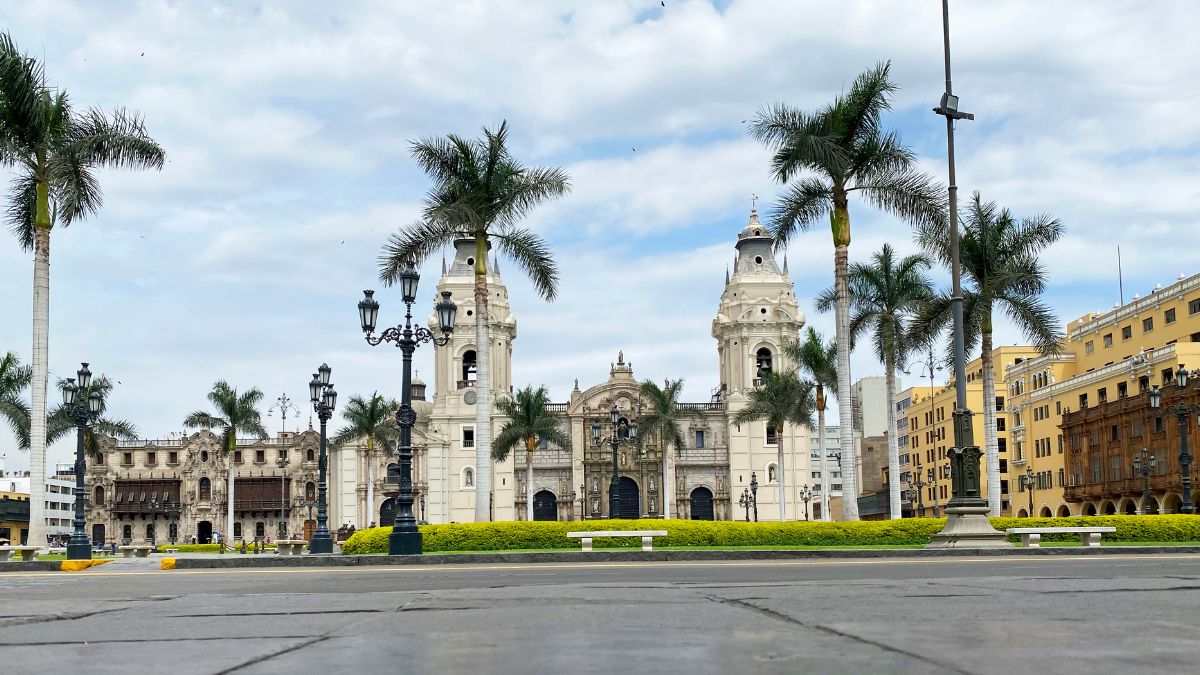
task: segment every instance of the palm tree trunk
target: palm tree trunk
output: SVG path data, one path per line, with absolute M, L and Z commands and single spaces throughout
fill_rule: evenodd
M 821 406 L 818 410 L 819 469 L 821 477 L 821 491 L 819 497 L 821 508 L 821 520 L 825 522 L 831 521 L 829 510 L 830 477 L 828 472 L 826 442 L 825 407 Z
M 531 522 L 534 518 L 533 499 L 533 449 L 528 447 L 527 441 L 526 464 L 526 520 Z
M 844 243 L 835 243 L 835 300 L 836 346 L 838 369 L 838 398 L 840 435 L 842 486 L 842 507 L 843 521 L 859 521 L 857 498 L 858 494 L 857 468 L 854 445 L 852 416 L 850 358 L 848 268 L 848 230 Z M 848 221 L 848 214 L 842 213 L 842 217 Z M 835 208 L 835 221 L 840 216 Z
M 780 521 L 787 521 L 786 500 L 786 487 L 784 457 L 784 443 L 783 422 L 777 426 L 777 478 L 779 486 L 779 517 Z
M 995 383 L 993 371 L 991 322 L 990 315 L 983 318 L 985 324 L 981 333 L 981 363 L 983 371 L 983 405 L 987 494 L 990 516 L 998 518 L 1001 514 L 1001 484 L 996 427 L 995 392 Z M 966 442 L 972 442 L 971 438 Z
M 901 497 L 898 443 L 898 432 L 895 405 L 891 402 L 895 401 L 896 387 L 896 376 L 895 355 L 889 352 L 885 357 L 886 379 L 888 453 L 889 494 L 890 514 L 890 519 L 898 519 L 902 517 L 902 502 Z
M 487 240 L 483 237 L 476 237 L 475 283 L 474 290 L 476 317 L 476 348 L 477 356 L 475 448 L 476 461 L 475 522 L 486 522 L 491 520 L 492 486 L 491 427 L 492 402 L 491 398 L 490 345 L 486 257 L 487 253 Z
M 235 469 L 235 462 L 236 436 L 231 432 L 226 454 L 228 460 L 227 499 L 227 529 L 221 545 L 232 546 L 234 529 Z
M 37 185 L 37 198 L 35 222 L 35 243 L 32 344 L 32 359 L 30 447 L 30 514 L 28 534 L 28 544 L 32 546 L 45 546 L 47 542 L 45 520 L 46 424 L 46 404 L 48 380 L 49 259 L 51 224 L 49 218 L 48 185 L 39 181 Z
M 374 447 L 374 439 L 368 436 L 367 441 L 366 464 L 365 470 L 366 480 L 366 508 L 365 521 L 359 524 L 359 529 L 366 527 L 369 523 L 374 522 L 372 517 L 374 513 L 374 508 L 373 504 L 374 498 L 372 474 L 372 458 Z

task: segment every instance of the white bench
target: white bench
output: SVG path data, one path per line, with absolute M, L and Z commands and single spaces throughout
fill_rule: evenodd
M 148 557 L 149 553 L 156 547 L 149 545 L 128 545 L 124 546 L 120 546 L 119 549 L 126 558 L 139 557 L 143 558 Z
M 12 561 L 12 554 L 19 553 L 22 561 L 27 562 L 35 560 L 37 555 L 38 547 L 32 546 L 0 546 L 0 562 L 5 562 Z
M 165 551 L 166 554 L 171 554 L 178 553 L 180 549 L 176 548 L 166 548 Z
M 1109 526 L 1097 526 L 1093 527 L 1063 527 L 1007 528 L 1005 533 L 1021 535 L 1021 546 L 1031 548 L 1039 547 L 1042 534 L 1079 534 L 1082 545 L 1090 547 L 1099 547 L 1102 534 L 1115 532 L 1116 528 Z
M 616 531 L 567 532 L 568 538 L 581 538 L 583 552 L 592 552 L 592 538 L 631 537 L 642 537 L 642 551 L 652 551 L 653 536 L 667 536 L 667 531 L 620 530 Z
M 277 540 L 275 544 L 278 555 L 302 555 L 309 542 L 302 539 L 296 539 L 294 540 Z

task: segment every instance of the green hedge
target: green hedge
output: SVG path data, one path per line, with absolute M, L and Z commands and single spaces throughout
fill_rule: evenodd
M 421 526 L 424 552 L 544 549 L 580 549 L 579 540 L 566 538 L 566 532 L 586 530 L 667 530 L 669 535 L 654 539 L 657 546 L 815 546 L 922 545 L 930 542 L 930 536 L 942 529 L 945 519 L 915 518 L 896 520 L 848 522 L 763 522 L 667 520 L 591 520 L 583 522 L 519 521 Z M 1101 525 L 1117 527 L 1117 532 L 1103 537 L 1107 541 L 1125 541 L 1200 542 L 1200 517 L 1180 515 L 1156 516 L 1103 516 L 1060 518 L 992 518 L 995 528 Z M 390 526 L 356 531 L 341 547 L 344 554 L 356 555 L 386 552 Z M 595 548 L 640 548 L 640 538 L 595 539 Z M 1046 535 L 1043 540 L 1078 540 L 1077 535 Z

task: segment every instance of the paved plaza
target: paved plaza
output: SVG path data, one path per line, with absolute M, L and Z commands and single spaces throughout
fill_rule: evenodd
M 757 672 L 772 673 L 1194 673 L 1200 649 L 1200 555 L 704 562 L 638 562 L 236 570 L 155 570 L 152 561 L 109 564 L 83 573 L 9 573 L 0 575 L 0 664 L 27 663 L 45 672 L 68 668 L 85 672 L 258 673 L 354 672 L 455 673 Z

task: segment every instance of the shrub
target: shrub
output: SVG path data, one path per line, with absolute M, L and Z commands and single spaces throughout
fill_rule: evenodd
M 655 538 L 655 545 L 685 547 L 743 546 L 815 546 L 922 545 L 930 542 L 930 536 L 942 529 L 945 519 L 914 518 L 895 520 L 847 522 L 765 522 L 666 520 L 600 520 L 580 522 L 522 521 L 421 525 L 424 552 L 550 549 L 579 549 L 579 540 L 566 537 L 566 532 L 588 530 L 667 530 L 669 535 Z M 1200 541 L 1200 518 L 1180 515 L 1160 516 L 1107 516 L 1056 518 L 992 518 L 993 525 L 1000 530 L 1010 527 L 1109 525 L 1118 528 L 1114 534 L 1105 536 L 1105 541 Z M 390 526 L 356 531 L 342 546 L 343 553 L 353 555 L 386 553 Z M 595 539 L 594 548 L 640 548 L 640 538 Z M 1077 535 L 1047 535 L 1044 540 L 1077 540 Z

